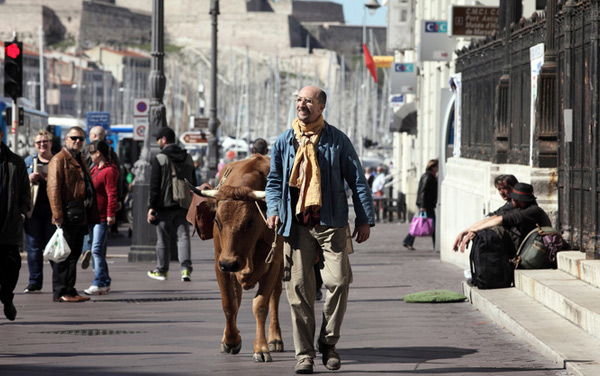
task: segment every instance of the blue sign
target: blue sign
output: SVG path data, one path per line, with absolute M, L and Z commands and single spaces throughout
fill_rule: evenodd
M 102 126 L 106 131 L 109 136 L 110 134 L 110 112 L 86 112 L 86 121 L 87 133 L 89 134 L 90 130 L 95 126 Z
M 425 32 L 430 33 L 447 33 L 448 31 L 448 22 L 446 21 L 429 21 L 425 22 Z
M 406 72 L 411 73 L 409 72 L 414 72 L 414 64 L 412 63 L 404 64 L 400 63 L 396 63 L 394 67 L 395 71 L 398 72 Z

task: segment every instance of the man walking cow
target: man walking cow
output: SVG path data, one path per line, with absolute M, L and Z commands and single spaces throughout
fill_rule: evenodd
M 332 371 L 341 368 L 341 361 L 335 347 L 340 337 L 340 329 L 346 308 L 352 273 L 348 256 L 351 251 L 347 246 L 348 204 L 344 189 L 344 181 L 350 187 L 356 215 L 355 228 L 352 235 L 358 243 L 368 240 L 374 221 L 373 199 L 357 154 L 348 137 L 339 130 L 324 121 L 322 113 L 326 105 L 326 93 L 315 86 L 307 86 L 300 91 L 296 99 L 297 118 L 290 129 L 280 136 L 272 147 L 271 156 L 271 166 L 266 188 L 268 227 L 275 228 L 284 237 L 285 275 L 287 296 L 291 306 L 295 352 L 298 361 L 295 368 L 296 373 L 307 374 L 313 373 L 315 353 L 314 345 L 315 323 L 314 305 L 315 297 L 315 276 L 312 265 L 321 257 L 323 262 L 322 277 L 327 290 L 323 314 L 323 320 L 318 340 L 318 347 L 322 355 L 323 364 Z
M 186 219 L 187 207 L 183 208 L 174 198 L 173 191 L 173 178 L 188 179 L 195 187 L 196 181 L 194 164 L 191 156 L 184 150 L 175 144 L 175 133 L 170 127 L 161 127 L 155 135 L 161 151 L 152 161 L 150 186 L 149 207 L 147 215 L 147 223 L 156 224 L 157 240 L 156 248 L 157 258 L 157 268 L 147 273 L 150 278 L 163 281 L 167 279 L 169 267 L 171 242 L 172 235 L 177 237 L 178 258 L 181 266 L 181 280 L 185 282 L 191 281 L 192 268 L 190 243 L 189 224 Z

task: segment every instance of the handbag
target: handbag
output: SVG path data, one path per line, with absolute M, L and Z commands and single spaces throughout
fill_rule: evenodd
M 67 259 L 71 252 L 70 248 L 64 237 L 63 233 L 63 229 L 57 226 L 57 228 L 55 232 L 46 246 L 44 250 L 43 256 L 45 260 L 53 261 L 59 263 L 64 261 Z
M 420 212 L 419 216 L 414 216 L 411 222 L 409 232 L 411 236 L 418 237 L 430 236 L 434 233 L 433 224 L 433 218 L 428 218 L 426 212 Z
M 85 219 L 85 207 L 83 201 L 72 201 L 67 204 L 65 212 L 66 216 L 66 221 L 70 224 L 82 224 Z

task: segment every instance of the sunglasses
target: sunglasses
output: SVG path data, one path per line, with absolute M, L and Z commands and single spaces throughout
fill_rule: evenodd
M 69 138 L 73 141 L 78 141 L 83 142 L 85 139 L 85 137 L 77 136 L 69 136 Z
M 49 140 L 43 140 L 41 141 L 36 141 L 35 144 L 38 145 L 45 144 L 49 143 Z

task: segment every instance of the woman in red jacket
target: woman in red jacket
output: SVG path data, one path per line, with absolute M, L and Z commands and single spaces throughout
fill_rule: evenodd
M 89 149 L 90 156 L 94 165 L 91 171 L 94 186 L 96 191 L 98 211 L 99 211 L 101 223 L 94 225 L 93 229 L 92 252 L 95 278 L 91 286 L 83 291 L 88 295 L 102 295 L 109 292 L 111 281 L 106 260 L 107 242 L 108 231 L 111 225 L 115 222 L 115 218 L 117 209 L 117 184 L 119 173 L 115 164 L 111 162 L 109 148 L 108 144 L 103 140 L 91 142 Z

